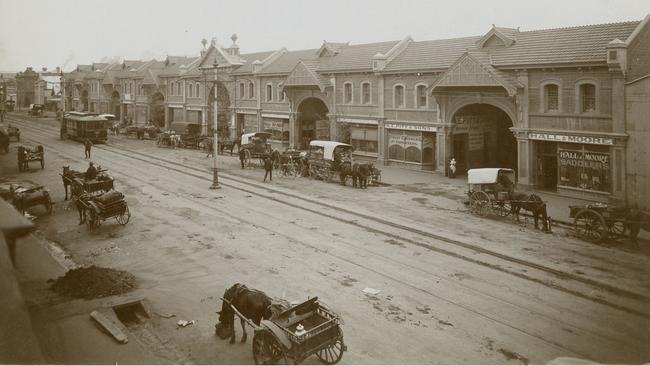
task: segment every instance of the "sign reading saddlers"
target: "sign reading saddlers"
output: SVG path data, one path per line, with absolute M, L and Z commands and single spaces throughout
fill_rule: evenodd
M 602 145 L 613 145 L 614 143 L 613 138 L 599 137 L 587 136 L 565 135 L 552 134 L 540 133 L 528 133 L 528 139 L 539 140 L 560 142 L 573 143 L 591 144 Z

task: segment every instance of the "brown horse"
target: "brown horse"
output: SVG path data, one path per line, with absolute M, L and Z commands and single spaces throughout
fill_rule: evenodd
M 73 188 L 71 188 L 71 196 L 79 192 L 73 192 L 73 191 L 74 186 L 71 182 L 76 178 L 83 177 L 85 173 L 69 169 L 69 166 L 64 166 L 63 168 L 62 179 L 64 187 L 65 193 L 65 197 L 64 201 L 68 199 L 68 186 L 71 185 L 73 186 Z
M 224 339 L 230 337 L 230 343 L 235 343 L 234 318 L 234 312 L 228 303 L 235 307 L 243 316 L 251 320 L 254 324 L 259 325 L 262 319 L 269 319 L 273 314 L 271 309 L 272 301 L 265 293 L 254 289 L 250 289 L 241 283 L 237 283 L 225 291 L 223 297 L 222 310 L 217 312 L 219 315 L 219 322 L 215 326 L 215 332 L 220 338 Z M 245 319 L 240 319 L 243 335 L 240 342 L 245 342 L 247 338 L 245 326 Z
M 539 196 L 530 193 L 513 191 L 510 195 L 511 203 L 512 206 L 511 211 L 514 221 L 520 222 L 519 217 L 519 213 L 521 209 L 531 212 L 534 219 L 535 228 L 538 229 L 538 220 L 542 219 L 543 229 L 544 232 L 550 232 L 550 219 L 547 214 L 546 205 Z

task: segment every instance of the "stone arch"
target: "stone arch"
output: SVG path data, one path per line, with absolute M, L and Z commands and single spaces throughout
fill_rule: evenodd
M 319 97 L 310 96 L 301 99 L 297 106 L 298 116 L 297 131 L 298 141 L 301 148 L 307 148 L 310 140 L 331 140 L 330 132 L 331 128 L 328 116 L 329 110 L 327 103 Z
M 446 109 L 445 118 L 444 120 L 453 123 L 452 117 L 461 109 L 472 104 L 487 104 L 500 109 L 506 113 L 512 122 L 513 127 L 518 127 L 520 122 L 514 101 L 511 101 L 503 97 L 483 96 L 479 96 L 475 95 L 471 96 L 470 95 L 452 99 Z
M 153 93 L 150 97 L 150 117 L 154 124 L 160 127 L 165 127 L 165 111 L 164 96 L 160 91 Z
M 517 141 L 513 132 L 514 122 L 510 114 L 505 110 L 491 103 L 470 103 L 453 109 L 453 113 L 449 119 L 452 125 L 452 144 L 451 155 L 456 159 L 458 171 L 463 174 L 467 169 L 480 168 L 505 168 L 518 169 L 518 158 Z
M 218 133 L 223 136 L 230 136 L 230 130 L 229 126 L 230 122 L 231 106 L 231 101 L 229 92 L 225 85 L 221 82 L 217 82 L 216 87 L 217 94 L 216 96 L 218 119 Z M 208 99 L 207 118 L 207 129 L 208 133 L 212 134 L 214 122 L 215 87 L 212 86 L 209 91 Z

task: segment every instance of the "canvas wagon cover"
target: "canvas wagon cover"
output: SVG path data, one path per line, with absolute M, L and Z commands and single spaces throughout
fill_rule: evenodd
M 348 144 L 332 141 L 314 140 L 310 142 L 310 151 L 312 147 L 323 147 L 324 158 L 329 160 L 333 160 L 333 153 L 336 147 L 341 146 L 353 150 L 353 146 Z
M 513 183 L 515 180 L 515 173 L 512 169 L 494 168 L 483 168 L 479 169 L 472 169 L 468 170 L 468 184 L 492 184 L 497 183 L 497 179 L 499 172 L 508 176 Z

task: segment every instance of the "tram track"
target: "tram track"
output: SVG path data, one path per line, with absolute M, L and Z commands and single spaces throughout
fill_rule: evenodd
M 513 324 L 508 318 L 482 309 L 475 304 L 470 305 L 437 293 L 421 286 L 385 269 L 379 270 L 367 264 L 356 260 L 342 253 L 335 253 L 330 250 L 325 250 L 321 247 L 305 241 L 298 239 L 296 235 L 290 235 L 266 226 L 264 229 L 302 246 L 321 252 L 336 259 L 383 277 L 400 285 L 414 290 L 427 296 L 462 309 L 474 315 L 521 333 L 569 352 L 580 354 L 582 353 L 569 348 L 557 340 L 517 324 Z M 458 281 L 452 281 L 445 277 L 427 270 L 363 248 L 350 241 L 342 240 L 346 247 L 353 247 L 358 250 L 364 250 L 375 256 L 381 257 L 381 260 L 391 262 L 396 266 L 406 267 L 427 277 L 450 283 L 461 292 L 469 292 L 505 307 L 517 312 L 529 314 L 529 316 L 543 319 L 547 322 L 553 322 L 558 328 L 569 327 L 582 334 L 597 338 L 603 341 L 610 342 L 614 340 L 572 324 L 568 324 L 561 320 L 552 318 L 545 314 L 524 307 L 520 304 L 515 303 L 485 291 L 468 286 Z M 182 198 L 202 207 L 221 214 L 228 217 L 232 213 L 216 207 L 200 199 L 190 198 L 183 194 Z M 160 182 L 154 184 L 142 177 L 123 173 L 123 175 L 131 180 L 152 186 L 158 189 L 166 189 Z M 108 159 L 111 164 L 128 166 L 128 162 L 116 160 L 112 157 Z M 240 215 L 235 218 L 242 223 L 250 225 L 256 225 L 254 221 L 247 220 Z M 275 221 L 282 222 L 282 217 L 272 217 Z M 201 176 L 194 176 L 194 178 L 203 180 Z M 167 169 L 161 165 L 157 167 Z M 341 241 L 341 237 L 335 240 Z M 109 152 L 115 154 L 114 150 Z M 587 355 L 582 354 L 587 359 Z
M 221 172 L 222 185 L 237 190 L 341 222 L 413 245 L 495 270 L 560 291 L 631 314 L 650 319 L 650 315 L 643 311 L 613 302 L 593 295 L 594 289 L 647 304 L 649 300 L 648 296 L 536 263 L 497 252 L 469 243 L 449 238 L 417 228 L 353 211 L 344 207 L 322 202 L 287 191 L 258 184 Z M 196 178 L 207 182 L 211 181 L 206 170 L 182 164 L 121 146 L 113 148 L 109 145 L 96 145 L 95 148 L 103 150 L 135 160 Z M 587 289 L 577 289 L 551 281 L 547 278 L 531 276 L 529 272 L 508 268 L 497 261 L 516 265 L 561 280 L 587 286 Z M 22 127 L 57 137 L 59 132 L 43 126 L 26 125 L 26 120 L 12 119 Z M 427 239 L 444 243 L 454 249 L 461 248 L 465 253 L 461 253 L 427 243 Z M 487 261 L 467 254 L 473 252 L 491 258 Z M 328 209 L 349 216 L 343 217 L 327 212 Z M 409 238 L 409 233 L 423 238 Z M 316 207 L 306 207 L 306 203 Z M 290 203 L 288 199 L 298 201 Z M 267 193 L 257 191 L 259 188 Z M 350 216 L 357 220 L 349 220 Z M 402 236 L 398 232 L 406 232 Z

